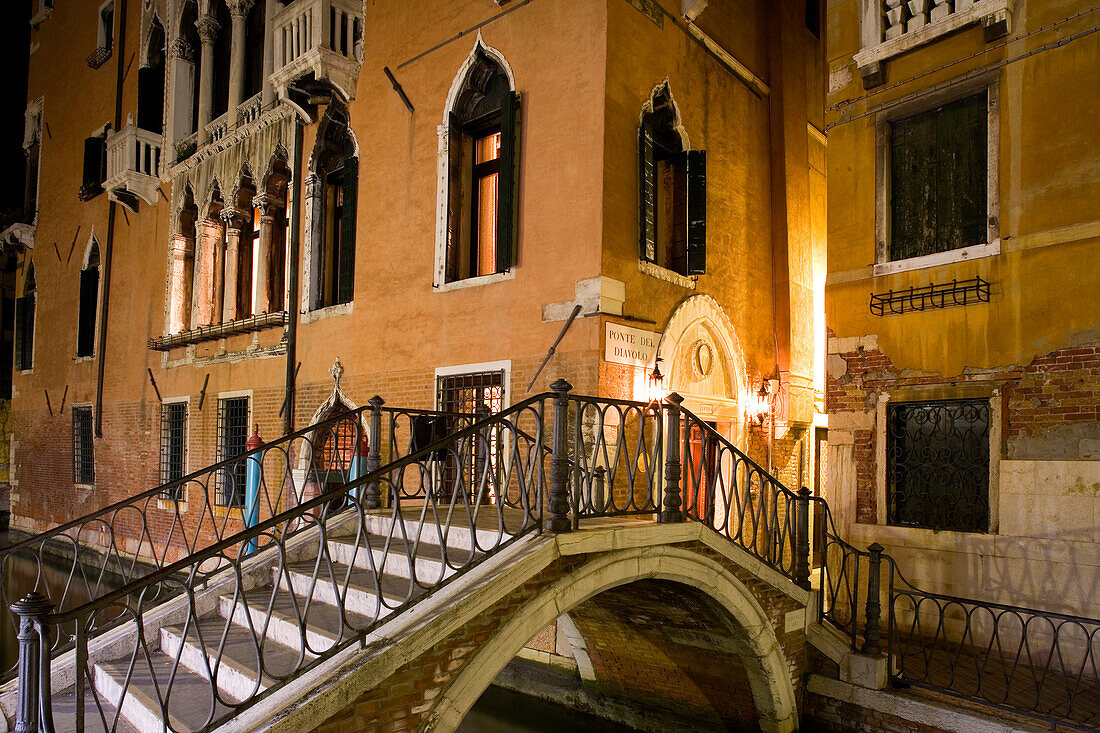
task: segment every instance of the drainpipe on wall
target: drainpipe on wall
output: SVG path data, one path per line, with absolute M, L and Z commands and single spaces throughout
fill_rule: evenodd
M 293 149 L 292 153 L 293 161 L 291 192 L 292 199 L 289 224 L 290 248 L 287 259 L 288 263 L 288 285 L 286 299 L 286 306 L 288 314 L 285 390 L 284 435 L 294 431 L 294 407 L 296 368 L 296 331 L 298 316 L 298 280 L 299 234 L 302 163 L 302 147 L 303 129 L 301 120 L 296 117 Z
M 112 259 L 117 202 L 109 200 L 107 234 L 102 262 L 102 288 L 99 319 L 100 324 L 97 351 L 97 377 L 94 425 L 94 434 L 96 438 L 102 438 L 102 413 L 105 366 Z M 118 31 L 115 111 L 113 128 L 116 133 L 121 129 L 122 113 L 122 96 L 124 73 L 127 0 L 120 0 Z

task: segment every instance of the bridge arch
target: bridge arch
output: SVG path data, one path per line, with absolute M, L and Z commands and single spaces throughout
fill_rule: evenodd
M 747 676 L 761 730 L 780 733 L 797 729 L 797 707 L 788 665 L 770 620 L 752 591 L 719 563 L 696 552 L 670 545 L 600 553 L 545 587 L 519 607 L 491 638 L 482 645 L 467 662 L 458 676 L 440 697 L 433 713 L 435 730 L 454 730 L 491 682 L 533 637 L 563 614 L 605 591 L 641 580 L 655 579 L 676 582 L 696 589 L 718 603 L 735 623 L 745 652 L 739 655 Z

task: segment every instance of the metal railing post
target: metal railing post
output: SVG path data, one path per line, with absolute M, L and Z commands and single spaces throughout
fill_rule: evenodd
M 19 617 L 18 632 L 18 691 L 15 733 L 53 733 L 50 669 L 50 635 L 46 617 L 55 605 L 37 591 L 32 591 L 17 602 L 10 605 L 10 610 Z
M 493 464 L 490 458 L 491 449 L 490 428 L 486 425 L 479 432 L 474 449 L 476 460 L 476 476 L 479 483 L 482 476 L 485 475 L 485 484 L 477 487 L 478 494 L 471 498 L 475 504 L 490 504 L 490 493 L 495 477 L 492 470 Z M 488 405 L 482 402 L 475 409 L 475 419 L 479 422 L 486 421 L 492 414 Z
M 385 401 L 378 394 L 368 400 L 371 409 L 369 442 L 366 469 L 368 474 L 373 473 L 379 469 L 381 464 L 381 455 L 380 450 L 382 434 L 381 423 L 382 414 L 381 409 Z M 377 509 L 381 507 L 381 497 L 377 481 L 371 481 L 366 488 L 365 497 L 365 505 L 367 509 Z
M 603 466 L 598 466 L 593 470 L 595 484 L 593 508 L 596 514 L 606 511 L 606 490 L 605 486 L 606 476 L 606 471 Z
M 796 534 L 794 550 L 793 578 L 796 584 L 806 589 L 810 589 L 810 566 L 809 515 L 810 491 L 807 487 L 803 487 L 799 490 L 796 502 Z
M 660 522 L 682 522 L 684 518 L 681 499 L 681 413 L 680 409 L 683 399 L 678 393 L 672 392 L 666 397 L 667 407 L 667 422 L 664 494 Z
M 568 422 L 568 395 L 573 386 L 564 379 L 558 379 L 550 387 L 555 392 L 554 403 L 554 415 L 550 472 L 550 486 L 548 505 L 550 516 L 546 523 L 546 529 L 553 532 L 565 532 L 571 529 L 569 514 L 568 479 L 570 464 L 567 456 Z
M 876 542 L 869 546 L 868 595 L 866 603 L 866 623 L 864 635 L 864 642 L 861 648 L 863 654 L 876 655 L 880 653 L 880 641 L 881 637 L 880 622 L 881 609 L 880 598 L 880 566 L 884 548 Z

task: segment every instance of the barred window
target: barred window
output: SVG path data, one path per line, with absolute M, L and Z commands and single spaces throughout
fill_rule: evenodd
M 187 402 L 161 404 L 161 428 L 160 451 L 161 482 L 166 483 L 181 478 L 186 472 Z M 177 486 L 165 494 L 165 498 L 179 500 L 184 498 L 181 486 Z
M 989 439 L 990 405 L 987 398 L 925 402 L 900 402 L 887 405 L 886 430 L 888 523 L 894 525 L 958 531 L 983 532 L 989 528 L 989 473 L 990 443 Z
M 218 462 L 243 454 L 247 449 L 249 414 L 249 397 L 244 397 L 219 399 L 218 428 Z M 220 505 L 228 507 L 244 507 L 245 498 L 246 460 L 238 460 L 219 471 L 217 477 L 217 500 Z
M 92 408 L 88 406 L 72 407 L 72 468 L 73 482 L 81 484 L 91 484 L 95 481 L 92 424 Z
M 437 378 L 438 403 L 440 411 L 456 413 L 475 413 L 483 404 L 494 414 L 504 409 L 504 370 L 441 376 Z M 465 490 L 473 491 L 481 468 L 486 457 L 478 444 L 478 449 L 471 451 L 467 457 L 461 475 Z M 449 452 L 444 468 L 443 497 L 447 501 L 458 486 L 460 472 L 454 454 Z M 491 473 L 495 473 L 499 440 L 496 430 L 489 435 L 489 459 L 491 463 Z M 424 441 L 424 444 L 443 437 L 437 424 L 431 439 Z M 490 485 L 487 496 L 473 499 L 483 502 L 492 499 L 493 489 Z M 455 424 L 450 427 L 452 432 L 463 426 Z

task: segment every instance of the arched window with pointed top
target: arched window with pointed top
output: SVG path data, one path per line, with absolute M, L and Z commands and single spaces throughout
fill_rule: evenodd
M 437 235 L 437 251 L 441 249 L 436 278 L 436 285 L 506 272 L 515 264 L 516 249 L 519 98 L 502 57 L 479 42 L 452 89 L 441 134 L 441 165 L 446 188 L 440 191 L 441 220 L 446 225 Z
M 348 113 L 342 106 L 332 105 L 326 112 L 319 127 L 317 142 L 310 159 L 310 175 L 307 181 L 307 228 L 310 244 L 307 301 L 311 310 L 352 302 L 354 296 L 354 279 L 359 160 L 354 136 L 350 130 Z
M 159 133 L 163 133 L 165 76 L 166 66 L 166 43 L 164 29 L 158 18 L 154 17 L 149 32 L 144 64 L 138 69 L 138 91 L 137 126 L 141 129 Z
M 685 276 L 703 274 L 706 269 L 706 152 L 701 150 L 691 150 L 680 122 L 680 117 L 667 82 L 656 89 L 643 110 L 639 132 L 640 259 Z
M 33 262 L 28 261 L 23 286 L 23 295 L 16 299 L 15 308 L 16 331 L 14 349 L 15 370 L 26 371 L 33 368 L 33 354 L 36 302 L 36 281 L 35 270 Z
M 100 276 L 100 259 L 98 241 L 93 236 L 86 256 L 84 266 L 80 272 L 78 314 L 77 357 L 89 357 L 94 356 Z

